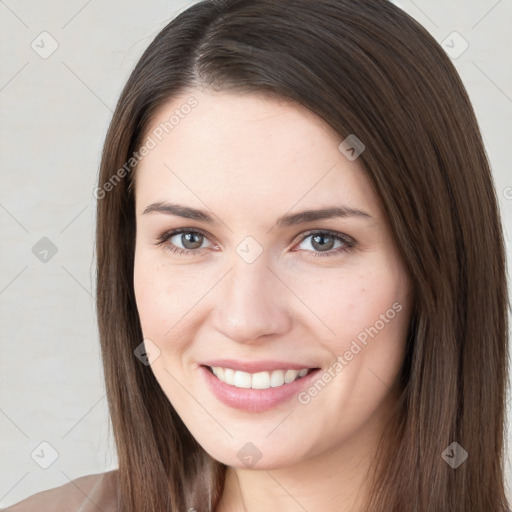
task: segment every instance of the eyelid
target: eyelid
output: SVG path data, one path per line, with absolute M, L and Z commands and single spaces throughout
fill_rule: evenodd
M 159 246 L 164 244 L 171 238 L 179 234 L 184 233 L 195 233 L 200 234 L 208 240 L 214 245 L 216 244 L 210 240 L 210 235 L 206 233 L 200 228 L 188 228 L 178 228 L 167 231 L 158 236 L 155 245 Z M 184 249 L 177 247 L 176 248 L 177 251 L 187 252 L 199 252 L 199 249 L 194 250 Z
M 302 251 L 308 253 L 309 253 L 313 256 L 329 256 L 334 255 L 353 249 L 357 243 L 355 239 L 346 234 L 326 229 L 312 229 L 300 234 L 298 241 L 294 243 L 294 246 L 299 244 L 312 235 L 320 234 L 332 236 L 334 238 L 343 242 L 344 247 L 333 250 L 325 251 Z M 209 235 L 199 228 L 188 228 L 178 228 L 167 231 L 157 237 L 157 241 L 155 245 L 159 246 L 164 244 L 171 238 L 182 233 L 195 233 L 200 234 L 211 242 Z M 173 252 L 184 254 L 200 253 L 200 249 L 183 249 L 175 246 L 168 249 Z M 293 252 L 299 252 L 296 248 Z
M 354 239 L 348 235 L 338 232 L 327 229 L 312 229 L 300 235 L 300 242 L 312 235 L 319 234 L 327 234 L 339 239 L 343 240 L 347 244 L 354 244 L 356 243 Z

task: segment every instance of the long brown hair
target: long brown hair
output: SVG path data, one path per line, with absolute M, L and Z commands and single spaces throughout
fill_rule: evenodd
M 121 93 L 104 145 L 97 194 L 97 310 L 107 392 L 119 463 L 119 509 L 124 512 L 205 511 L 215 508 L 223 489 L 226 466 L 212 459 L 192 437 L 157 382 L 149 366 L 140 363 L 133 352 L 143 339 L 133 289 L 135 219 L 132 181 L 137 161 L 135 155 L 157 110 L 177 94 L 201 86 L 223 91 L 264 92 L 301 103 L 329 123 L 343 139 L 354 133 L 366 146 L 359 158 L 387 214 L 394 237 L 413 284 L 414 308 L 400 381 L 402 385 L 399 407 L 375 461 L 379 469 L 366 509 L 373 512 L 505 512 L 508 508 L 504 490 L 503 453 L 507 367 L 508 302 L 502 229 L 490 168 L 473 108 L 453 64 L 438 43 L 420 24 L 386 0 L 212 0 L 194 4 L 163 28 L 140 59 Z M 454 441 L 469 453 L 466 461 L 455 469 L 441 455 Z

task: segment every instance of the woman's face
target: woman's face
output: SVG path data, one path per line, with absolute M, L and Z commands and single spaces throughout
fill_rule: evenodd
M 210 455 L 229 466 L 263 468 L 286 466 L 343 450 L 347 454 L 372 446 L 396 397 L 393 387 L 403 360 L 410 315 L 409 284 L 381 208 L 355 152 L 338 149 L 342 139 L 318 117 L 300 106 L 255 94 L 209 93 L 196 90 L 176 98 L 159 110 L 146 135 L 146 150 L 138 167 L 135 190 L 137 231 L 134 272 L 134 286 L 140 321 L 154 376 L 189 430 Z

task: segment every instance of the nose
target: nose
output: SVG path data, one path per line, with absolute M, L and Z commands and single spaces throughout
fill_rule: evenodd
M 239 343 L 247 344 L 252 343 L 260 343 L 263 336 L 270 337 L 284 334 L 290 329 L 291 321 L 289 308 L 291 300 L 290 293 L 277 276 L 277 272 L 268 268 L 268 262 L 262 254 L 255 262 L 248 263 L 239 257 L 235 256 L 231 270 L 219 285 L 213 323 L 214 327 L 225 336 Z

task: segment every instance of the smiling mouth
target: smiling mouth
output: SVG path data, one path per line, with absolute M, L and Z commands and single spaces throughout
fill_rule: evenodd
M 282 369 L 252 373 L 220 367 L 205 366 L 211 373 L 224 383 L 237 388 L 253 389 L 257 389 L 261 390 L 280 387 L 284 386 L 304 377 L 319 368 L 306 368 L 298 370 L 292 369 Z

